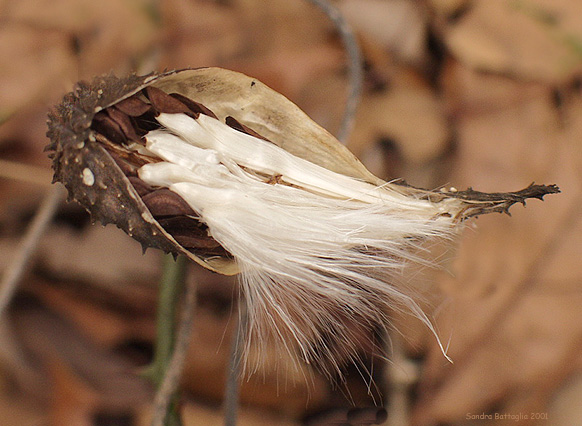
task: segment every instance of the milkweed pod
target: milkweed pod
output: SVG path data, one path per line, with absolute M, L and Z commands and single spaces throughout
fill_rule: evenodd
M 257 80 L 237 72 L 218 68 L 202 68 L 181 70 L 143 76 L 131 75 L 121 79 L 111 75 L 96 77 L 91 83 L 79 82 L 74 91 L 65 96 L 62 103 L 53 108 L 49 114 L 47 135 L 51 141 L 47 147 L 53 162 L 54 182 L 62 182 L 68 189 L 70 199 L 74 199 L 86 208 L 95 220 L 103 224 L 114 223 L 141 243 L 144 248 L 155 247 L 167 252 L 184 255 L 211 270 L 229 275 L 236 274 L 239 270 L 232 258 L 227 255 L 205 254 L 203 250 L 184 249 L 155 219 L 126 175 L 101 142 L 97 141 L 93 123 L 97 114 L 128 99 L 148 87 L 158 88 L 167 93 L 176 93 L 195 100 L 205 106 L 222 120 L 233 117 L 241 124 L 262 134 L 273 143 L 293 154 L 333 171 L 377 184 L 381 181 L 374 176 L 340 143 L 330 134 L 314 122 L 292 102 Z M 142 105 L 133 103 L 134 113 L 145 112 Z M 125 109 L 132 109 L 131 102 L 126 102 Z
M 491 212 L 506 212 L 512 204 L 559 191 L 556 186 L 532 185 L 518 192 L 485 194 L 471 189 L 431 191 L 412 187 L 400 182 L 385 183 L 373 175 L 339 142 L 283 96 L 254 79 L 236 72 L 215 68 L 201 68 L 122 78 L 112 76 L 98 77 L 90 84 L 82 83 L 49 113 L 49 144 L 56 180 L 65 184 L 70 195 L 102 223 L 114 223 L 144 246 L 186 256 L 212 271 L 230 275 L 240 273 L 248 308 L 250 341 L 260 344 L 273 339 L 306 362 L 321 362 L 325 368 L 338 371 L 341 360 L 357 357 L 362 331 L 388 326 L 387 310 L 407 311 L 435 329 L 408 292 L 404 268 L 409 262 L 424 262 L 416 253 L 426 239 L 449 237 L 458 224 L 468 217 Z

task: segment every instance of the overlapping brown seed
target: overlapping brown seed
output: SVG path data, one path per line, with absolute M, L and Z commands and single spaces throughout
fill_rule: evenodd
M 134 125 L 131 120 L 129 116 L 120 110 L 115 107 L 111 107 L 106 109 L 106 111 L 110 118 L 117 124 L 127 140 L 130 141 L 138 141 L 140 138 L 136 132 Z
M 232 128 L 236 130 L 266 141 L 272 142 L 266 138 L 247 126 L 241 123 L 232 116 L 228 116 L 225 120 L 225 123 Z
M 99 111 L 95 116 L 93 120 L 92 127 L 93 129 L 104 136 L 110 141 L 114 143 L 121 144 L 127 142 L 127 137 L 126 137 L 118 123 L 110 117 L 106 111 Z
M 116 103 L 114 107 L 131 117 L 137 117 L 141 116 L 147 112 L 151 110 L 151 105 L 140 99 L 135 95 Z
M 129 142 L 139 142 L 149 131 L 161 128 L 155 117 L 161 113 L 184 113 L 196 119 L 201 113 L 217 119 L 213 112 L 198 102 L 176 93 L 168 94 L 161 90 L 151 86 L 138 93 L 96 114 L 92 127 L 98 134 L 97 138 L 108 151 L 134 188 L 149 211 L 156 220 L 178 243 L 191 252 L 206 256 L 231 256 L 208 233 L 207 227 L 196 218 L 196 212 L 177 194 L 166 188 L 153 187 L 136 176 L 140 166 L 153 159 L 144 160 L 142 155 L 126 147 Z M 259 137 L 257 133 L 240 123 L 230 116 L 228 122 L 238 130 Z
M 157 219 L 161 226 L 169 233 L 183 246 L 189 249 L 198 248 L 215 248 L 220 247 L 218 243 L 208 235 L 207 227 L 194 218 L 186 216 L 174 216 L 172 217 L 161 218 Z
M 128 179 L 138 194 L 142 198 L 146 195 L 154 191 L 154 188 L 150 185 L 136 176 L 128 176 Z
M 142 196 L 142 200 L 146 205 L 154 217 L 189 215 L 197 215 L 194 211 L 179 195 L 166 188 L 154 190 L 154 191 Z
M 142 137 L 146 135 L 149 132 L 160 128 L 162 126 L 157 122 L 156 117 L 157 113 L 152 109 L 148 110 L 142 115 L 138 117 L 134 117 L 133 119 L 136 128 L 136 132 Z
M 187 105 L 186 105 L 176 98 L 169 95 L 163 91 L 154 87 L 150 86 L 144 89 L 145 94 L 151 103 L 154 109 L 159 113 L 166 113 L 173 114 L 184 113 L 193 116 L 197 118 L 199 114 L 189 109 Z
M 171 230 L 164 227 L 172 236 L 178 243 L 184 247 L 189 250 L 196 250 L 205 249 L 205 252 L 208 253 L 208 249 L 216 249 L 220 247 L 220 245 L 206 233 L 203 235 L 198 236 L 194 234 L 193 229 L 187 229 L 180 231 Z M 224 249 L 222 252 L 224 253 Z
M 185 105 L 195 114 L 203 114 L 209 116 L 213 118 L 218 119 L 218 117 L 208 108 L 202 104 L 195 101 L 187 97 L 177 93 L 173 93 L 169 95 L 176 99 Z

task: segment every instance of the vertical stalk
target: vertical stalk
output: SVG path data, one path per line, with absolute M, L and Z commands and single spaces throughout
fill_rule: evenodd
M 10 262 L 3 275 L 0 276 L 0 316 L 2 316 L 10 303 L 16 291 L 21 278 L 26 271 L 26 267 L 38 246 L 39 241 L 50 224 L 63 197 L 63 188 L 59 186 L 52 186 L 48 191 L 21 241 L 15 251 L 14 257 Z
M 242 355 L 245 343 L 245 333 L 247 325 L 247 313 L 246 306 L 243 301 L 239 299 L 238 307 L 239 311 L 238 321 L 231 341 L 231 351 L 229 361 L 224 401 L 224 426 L 236 426 L 238 410 L 240 386 L 240 382 Z
M 354 124 L 356 109 L 360 99 L 362 90 L 364 74 L 362 64 L 362 57 L 358 43 L 355 34 L 338 8 L 328 0 L 308 0 L 313 4 L 322 10 L 332 22 L 343 40 L 345 50 L 347 55 L 349 79 L 348 94 L 343 119 L 340 128 L 337 133 L 338 140 L 345 144 L 352 130 Z
M 187 258 L 179 256 L 174 262 L 173 255 L 166 255 L 163 259 L 163 272 L 160 284 L 159 295 L 157 318 L 157 339 L 154 360 L 154 364 L 159 370 L 156 372 L 163 373 L 156 376 L 161 382 L 165 368 L 171 357 L 175 343 L 178 303 L 184 288 L 186 259 Z
M 166 373 L 171 362 L 176 343 L 176 331 L 178 320 L 177 312 L 180 299 L 184 291 L 184 287 L 187 261 L 185 257 L 178 257 L 175 261 L 171 255 L 165 255 L 163 262 L 163 272 L 160 284 L 157 318 L 157 335 L 153 362 L 146 374 L 153 382 L 159 390 L 163 384 Z M 182 426 L 178 405 L 179 393 L 174 391 L 169 402 L 163 409 L 163 426 Z M 160 415 L 154 412 L 154 425 Z M 155 410 L 160 409 L 156 405 Z

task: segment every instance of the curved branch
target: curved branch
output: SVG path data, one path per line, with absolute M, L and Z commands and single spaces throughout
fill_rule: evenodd
M 308 0 L 313 4 L 322 10 L 333 23 L 342 38 L 348 59 L 349 85 L 349 90 L 343 120 L 339 130 L 338 129 L 337 137 L 340 141 L 345 143 L 354 125 L 356 109 L 360 99 L 363 82 L 362 57 L 359 46 L 353 31 L 340 11 L 327 0 Z
M 18 283 L 20 280 L 30 259 L 36 251 L 39 241 L 55 214 L 60 202 L 64 197 L 63 187 L 55 185 L 47 193 L 28 228 L 19 246 L 13 259 L 5 271 L 0 284 L 0 316 L 2 315 L 9 304 L 17 288 Z

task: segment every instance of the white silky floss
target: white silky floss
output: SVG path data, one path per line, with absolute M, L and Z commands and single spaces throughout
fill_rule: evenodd
M 166 128 L 146 134 L 146 149 L 164 161 L 141 166 L 138 176 L 150 185 L 167 187 L 181 196 L 208 227 L 209 234 L 234 256 L 241 271 L 241 283 L 247 302 L 251 344 L 262 346 L 270 339 L 294 355 L 298 350 L 304 362 L 319 362 L 328 373 L 339 372 L 341 362 L 357 356 L 359 345 L 358 327 L 388 326 L 388 309 L 409 313 L 419 318 L 437 335 L 430 321 L 409 294 L 404 269 L 408 263 L 428 263 L 417 254 L 422 242 L 435 237 L 448 237 L 453 229 L 452 219 L 443 214 L 443 207 L 429 201 L 407 197 L 389 188 L 379 187 L 329 170 L 293 155 L 271 143 L 233 129 L 216 119 L 202 114 L 196 119 L 186 115 L 162 113 L 157 119 Z

